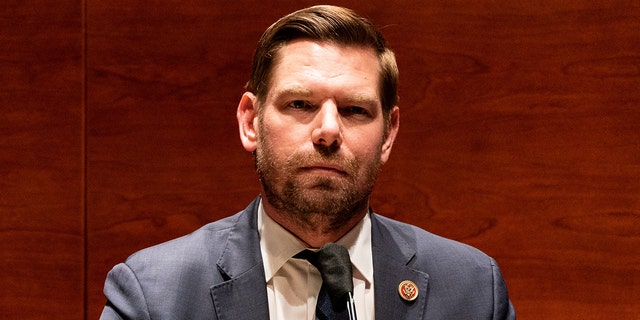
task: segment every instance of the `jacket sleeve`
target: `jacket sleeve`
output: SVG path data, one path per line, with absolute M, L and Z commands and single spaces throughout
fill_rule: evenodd
M 107 301 L 100 318 L 101 320 L 124 319 L 150 319 L 149 311 L 147 305 L 141 286 L 136 276 L 130 268 L 124 263 L 120 263 L 113 268 L 108 274 L 105 282 L 104 291 Z
M 506 285 L 502 276 L 499 268 L 495 260 L 491 259 L 492 268 L 493 272 L 493 278 L 494 306 L 494 311 L 493 320 L 516 320 L 515 310 L 508 296 Z

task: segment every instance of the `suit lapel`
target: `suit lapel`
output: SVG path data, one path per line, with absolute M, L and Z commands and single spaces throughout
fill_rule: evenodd
M 217 319 L 250 320 L 263 319 L 268 320 L 269 316 L 268 301 L 266 295 L 264 272 L 261 266 L 253 269 L 242 275 L 212 287 L 211 293 L 216 313 Z
M 269 320 L 268 302 L 265 283 L 266 283 L 259 242 L 259 236 L 257 228 L 257 216 L 258 198 L 251 203 L 238 217 L 237 222 L 230 231 L 224 251 L 217 263 L 218 269 L 227 280 L 219 284 L 212 286 L 210 290 L 214 306 L 218 319 L 251 320 L 262 319 Z
M 250 320 L 269 319 L 269 313 L 266 289 L 266 282 L 259 243 L 259 235 L 257 229 L 257 216 L 258 198 L 239 215 L 236 223 L 230 232 L 225 249 L 217 264 L 219 270 L 227 280 L 210 288 L 211 294 L 216 314 L 218 319 Z M 386 219 L 375 214 L 371 214 L 372 226 L 372 245 L 374 269 L 375 312 L 377 320 L 416 320 L 424 318 L 429 276 L 425 273 L 411 268 L 410 263 L 416 253 L 415 242 L 407 239 L 405 234 L 396 225 L 389 223 Z M 406 279 L 415 283 L 420 291 L 416 300 L 409 302 L 402 299 L 398 292 L 398 285 Z
M 429 276 L 425 273 L 411 268 L 409 264 L 416 253 L 415 242 L 408 241 L 403 233 L 395 228 L 399 227 L 387 222 L 381 217 L 371 213 L 372 227 L 372 243 L 374 270 L 375 314 L 376 320 L 395 320 L 399 319 L 413 320 L 422 319 L 425 312 Z M 419 292 L 416 300 L 410 302 L 403 299 L 398 292 L 398 287 L 401 282 L 410 279 L 418 288 Z

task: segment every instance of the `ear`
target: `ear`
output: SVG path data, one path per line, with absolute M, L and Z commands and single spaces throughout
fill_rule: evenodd
M 390 156 L 391 150 L 395 139 L 399 129 L 399 119 L 400 115 L 398 106 L 394 106 L 390 113 L 390 118 L 388 130 L 388 134 L 386 139 L 382 146 L 381 155 L 381 163 L 383 164 L 387 162 Z
M 240 100 L 236 114 L 239 128 L 241 142 L 246 151 L 252 152 L 256 150 L 257 146 L 257 125 L 258 121 L 257 116 L 258 115 L 257 108 L 257 99 L 255 95 L 249 92 L 245 92 Z

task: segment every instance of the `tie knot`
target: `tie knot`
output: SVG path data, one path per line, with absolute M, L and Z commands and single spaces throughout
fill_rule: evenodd
M 318 252 L 307 249 L 305 249 L 296 254 L 293 258 L 306 260 L 313 265 L 319 270 L 319 268 L 317 258 L 317 253 Z

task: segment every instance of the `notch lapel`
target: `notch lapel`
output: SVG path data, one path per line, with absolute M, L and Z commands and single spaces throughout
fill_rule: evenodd
M 429 274 L 413 269 L 408 265 L 416 253 L 415 242 L 407 241 L 407 236 L 402 233 L 398 226 L 387 223 L 384 218 L 371 213 L 372 225 L 372 244 L 374 271 L 375 313 L 376 320 L 414 320 L 423 319 L 426 309 Z M 413 301 L 406 301 L 399 295 L 398 288 L 401 282 L 407 280 L 413 281 L 418 289 L 418 297 Z
M 218 319 L 248 320 L 269 319 L 268 301 L 266 295 L 264 272 L 261 265 L 250 270 L 241 276 L 234 278 L 212 287 L 211 292 L 215 310 Z
M 257 228 L 257 211 L 259 198 L 257 198 L 239 216 L 237 221 L 230 232 L 224 251 L 217 263 L 218 269 L 227 280 L 221 283 L 212 286 L 210 290 L 216 314 L 218 319 L 251 320 L 262 319 L 269 320 L 269 313 L 265 277 L 259 242 L 259 236 Z

